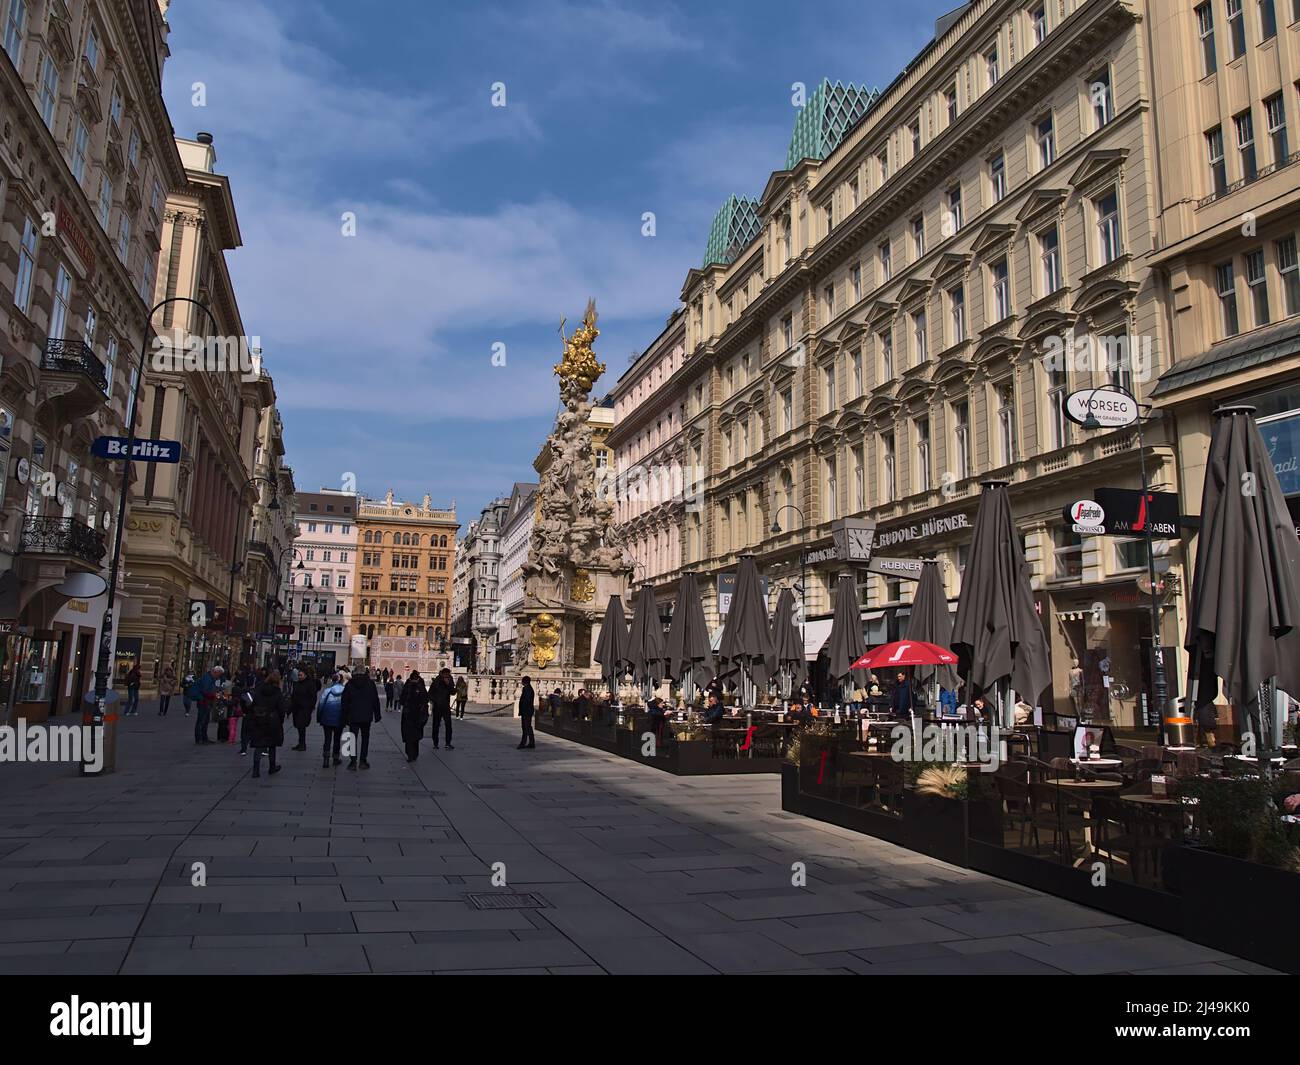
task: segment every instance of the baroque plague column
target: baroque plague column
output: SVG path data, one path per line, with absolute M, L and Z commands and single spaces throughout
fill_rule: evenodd
M 519 636 L 516 670 L 523 673 L 542 671 L 546 682 L 589 680 L 594 676 L 591 654 L 598 633 L 594 633 L 610 596 L 624 593 L 632 570 L 611 525 L 614 504 L 598 492 L 592 458 L 591 389 L 607 367 L 595 358 L 592 345 L 598 334 L 594 300 L 589 302 L 580 328 L 564 341 L 564 357 L 554 368 L 564 406 L 545 445 L 550 457 L 537 493 L 537 514 L 523 571 L 524 600 L 515 614 Z

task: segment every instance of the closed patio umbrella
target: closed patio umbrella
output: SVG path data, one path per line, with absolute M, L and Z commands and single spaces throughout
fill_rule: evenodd
M 951 641 L 948 645 L 959 655 L 959 669 L 968 679 L 968 698 L 1004 685 L 1033 703 L 1050 682 L 1050 661 L 1045 636 L 1034 607 L 1029 570 L 1012 518 L 1007 485 L 1003 482 L 985 482 L 980 498 Z M 1000 718 L 1006 728 L 1014 723 L 1009 701 L 1003 697 Z
M 684 697 L 689 701 L 694 699 L 696 685 L 706 684 L 714 674 L 712 649 L 696 575 L 687 571 L 680 578 L 676 603 L 667 638 L 665 651 L 668 672 L 682 684 Z
M 1202 497 L 1201 518 L 1185 644 L 1190 657 L 1189 678 L 1193 706 L 1214 700 L 1220 678 L 1233 704 L 1245 709 L 1255 699 L 1260 715 L 1260 748 L 1280 746 L 1282 724 L 1272 705 L 1273 685 L 1296 698 L 1300 685 L 1300 545 L 1269 454 L 1249 406 L 1235 405 L 1216 408 Z
M 864 654 L 866 649 L 862 629 L 861 613 L 858 605 L 856 584 L 853 575 L 844 572 L 837 577 L 832 625 L 825 647 L 829 657 L 829 675 L 844 686 L 852 683 L 850 675 L 854 663 Z
M 747 707 L 752 708 L 758 691 L 765 689 L 776 665 L 772 636 L 761 591 L 761 583 L 753 555 L 744 555 L 739 564 L 735 587 L 720 646 L 723 672 L 737 669 L 751 685 L 741 685 L 742 700 Z
M 594 652 L 594 659 L 601 667 L 602 676 L 609 685 L 611 694 L 616 696 L 618 688 L 617 676 L 629 668 L 628 645 L 628 630 L 621 596 L 616 594 L 610 596 Z
M 795 600 L 792 590 L 787 587 L 779 593 L 772 621 L 773 644 L 777 669 L 781 679 L 782 697 L 789 698 L 795 689 L 807 678 L 807 664 L 803 638 L 800 629 L 795 623 Z
M 923 562 L 922 572 L 913 601 L 907 627 L 907 635 L 909 639 L 930 643 L 945 648 L 951 647 L 953 626 L 938 560 L 928 559 Z M 950 665 L 925 665 L 917 668 L 916 675 L 919 684 L 935 684 L 947 690 L 955 689 L 957 682 L 957 669 Z
M 666 675 L 667 669 L 665 642 L 653 589 L 649 584 L 643 586 L 638 594 L 628 638 L 628 655 L 635 681 L 641 685 L 644 697 L 648 701 L 655 686 Z

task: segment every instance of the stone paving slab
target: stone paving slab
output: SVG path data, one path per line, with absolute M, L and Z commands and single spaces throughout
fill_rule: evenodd
M 236 745 L 194 746 L 191 719 L 154 716 L 145 705 L 140 716 L 121 721 L 118 771 L 102 778 L 80 778 L 74 767 L 10 765 L 0 777 L 0 972 L 57 974 L 528 973 L 1032 974 L 1137 972 L 1170 974 L 1257 973 L 1267 969 L 1151 929 L 781 811 L 776 777 L 679 778 L 548 736 L 535 751 L 516 752 L 517 723 L 474 714 L 457 724 L 457 748 L 435 752 L 427 740 L 414 767 L 402 755 L 397 714 L 387 714 L 372 734 L 371 771 L 320 766 L 317 729 L 307 753 L 281 749 L 282 773 L 254 780 Z M 490 902 L 537 902 L 540 908 L 478 908 L 472 895 L 502 896 Z M 791 886 L 791 865 L 805 863 L 808 887 Z

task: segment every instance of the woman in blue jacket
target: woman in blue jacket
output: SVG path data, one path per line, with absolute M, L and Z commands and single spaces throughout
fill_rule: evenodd
M 324 730 L 323 768 L 330 768 L 332 756 L 334 768 L 341 763 L 341 737 L 344 714 L 342 698 L 344 686 L 341 682 L 339 674 L 335 673 L 331 679 L 331 684 L 322 689 L 317 702 L 317 720 Z

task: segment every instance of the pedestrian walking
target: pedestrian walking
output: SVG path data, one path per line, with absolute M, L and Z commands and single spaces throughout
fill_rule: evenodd
M 323 768 L 329 768 L 332 756 L 334 768 L 341 763 L 341 735 L 343 719 L 342 698 L 344 687 L 339 681 L 338 674 L 334 674 L 329 685 L 321 691 L 317 704 L 317 720 L 324 730 Z
M 198 676 L 191 670 L 186 673 L 182 682 L 182 692 L 184 713 L 187 719 L 198 697 Z
M 433 722 L 432 726 L 433 746 L 438 750 L 439 744 L 440 725 L 445 724 L 446 734 L 446 749 L 450 750 L 454 749 L 452 742 L 452 719 L 451 702 L 455 695 L 455 683 L 449 669 L 444 667 L 429 685 L 429 699 Z
M 207 732 L 209 723 L 218 705 L 221 680 L 224 671 L 219 665 L 215 665 L 195 682 L 196 721 L 195 726 L 195 743 L 202 745 L 211 744 Z
M 159 681 L 159 696 L 160 700 L 159 715 L 165 717 L 168 712 L 171 699 L 176 687 L 176 676 L 173 667 L 169 664 L 164 668 Z
M 385 670 L 384 677 L 385 703 L 385 708 L 390 711 L 394 708 L 395 688 L 395 683 L 392 674 Z
M 428 695 L 423 680 L 417 671 L 412 671 L 402 688 L 401 699 L 401 730 L 408 762 L 413 762 L 418 758 L 420 741 L 428 716 Z
M 381 712 L 377 686 L 365 668 L 361 668 L 345 685 L 342 698 L 344 718 L 352 737 L 352 746 L 348 769 L 355 771 L 358 767 L 358 754 L 360 769 L 369 769 L 368 754 L 371 723 L 381 721 Z
M 125 675 L 124 682 L 127 693 L 127 701 L 123 716 L 138 716 L 139 694 L 142 674 L 138 664 L 133 664 L 130 669 Z
M 251 668 L 244 668 L 235 684 L 231 715 L 239 724 L 240 756 L 246 756 L 250 747 L 250 712 L 255 699 L 255 693 L 261 688 L 262 680 Z M 233 731 L 230 742 L 234 741 Z
M 253 750 L 253 777 L 260 777 L 260 764 L 263 753 L 267 754 L 270 774 L 276 774 L 282 767 L 277 764 L 276 751 L 284 742 L 284 730 L 283 725 L 286 699 L 281 687 L 281 678 L 278 671 L 271 670 L 252 695 L 252 704 L 245 716 L 246 724 L 245 731 Z
M 535 738 L 533 730 L 533 718 L 535 710 L 535 696 L 530 677 L 524 675 L 518 703 L 522 729 L 521 741 L 517 749 L 535 748 Z
M 293 682 L 290 695 L 290 705 L 293 725 L 298 734 L 298 742 L 292 749 L 298 751 L 306 751 L 306 732 L 310 724 L 317 700 L 318 688 L 312 669 L 297 670 L 297 680 Z
M 456 710 L 455 716 L 459 718 L 464 718 L 468 695 L 468 686 L 465 677 L 461 676 L 456 681 L 455 688 Z

